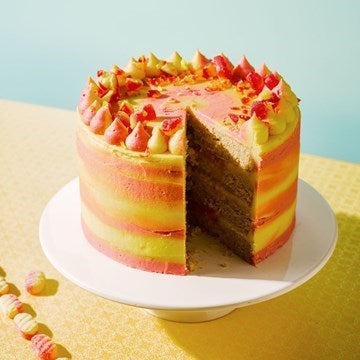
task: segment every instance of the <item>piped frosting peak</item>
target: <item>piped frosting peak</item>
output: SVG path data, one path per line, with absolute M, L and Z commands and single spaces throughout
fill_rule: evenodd
M 103 136 L 105 141 L 112 145 L 126 148 L 131 151 L 144 152 L 144 156 L 167 153 L 180 154 L 184 153 L 185 139 L 184 118 L 177 115 L 176 111 L 190 107 L 195 111 L 201 111 L 218 113 L 214 99 L 227 97 L 232 104 L 225 115 L 214 119 L 218 125 L 227 128 L 230 133 L 239 134 L 237 139 L 250 147 L 256 145 L 261 146 L 285 132 L 289 124 L 299 119 L 298 99 L 289 86 L 277 72 L 272 71 L 264 64 L 256 70 L 243 55 L 237 65 L 232 64 L 228 57 L 222 53 L 210 59 L 197 50 L 189 63 L 178 52 L 174 52 L 165 61 L 152 53 L 147 57 L 143 55 L 137 59 L 132 58 L 123 69 L 114 64 L 109 71 L 98 70 L 96 80 L 89 78 L 82 93 L 78 106 L 78 110 L 82 120 L 95 134 Z

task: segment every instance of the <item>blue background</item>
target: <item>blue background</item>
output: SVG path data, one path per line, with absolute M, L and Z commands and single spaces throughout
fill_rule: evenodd
M 102 68 L 108 69 L 114 63 L 124 67 L 131 56 L 137 57 L 152 51 L 159 57 L 166 58 L 175 50 L 189 60 L 197 48 L 210 58 L 223 51 L 235 64 L 244 53 L 256 68 L 264 62 L 273 70 L 278 70 L 286 79 L 301 100 L 302 116 L 302 152 L 356 162 L 360 162 L 360 107 L 359 103 L 360 59 L 360 1 L 353 0 L 329 1 L 294 1 L 276 0 L 266 1 L 196 0 L 120 1 L 18 1 L 14 0 L 1 3 L 0 39 L 1 43 L 0 63 L 0 98 L 10 99 L 74 110 L 82 88 L 88 75 L 95 75 L 97 69 Z

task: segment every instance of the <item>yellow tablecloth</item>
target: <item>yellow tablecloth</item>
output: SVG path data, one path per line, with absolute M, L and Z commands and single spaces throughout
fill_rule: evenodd
M 38 230 L 40 216 L 49 199 L 65 184 L 76 176 L 74 153 L 75 125 L 75 112 L 0 100 L 0 272 L 11 284 L 11 291 L 19 296 L 28 312 L 32 313 L 40 323 L 40 331 L 51 336 L 58 345 L 60 356 L 76 359 L 291 359 L 360 359 L 360 165 L 302 154 L 300 166 L 300 176 L 319 191 L 329 202 L 336 215 L 339 227 L 338 244 L 332 257 L 324 268 L 310 280 L 295 290 L 271 300 L 236 310 L 227 316 L 211 322 L 189 324 L 171 322 L 154 317 L 139 309 L 104 299 L 82 289 L 70 282 L 54 269 L 43 253 L 39 243 Z M 18 335 L 11 320 L 0 315 L 0 359 L 36 359 L 29 342 Z M 44 270 L 49 280 L 46 292 L 41 296 L 32 296 L 23 289 L 25 273 L 34 269 Z

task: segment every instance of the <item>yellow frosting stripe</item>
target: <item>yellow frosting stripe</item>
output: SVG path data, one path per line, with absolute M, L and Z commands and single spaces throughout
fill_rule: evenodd
M 277 217 L 260 227 L 255 230 L 253 241 L 254 243 L 254 251 L 255 253 L 261 250 L 267 246 L 271 241 L 275 239 L 285 232 L 290 225 L 294 217 L 296 206 L 296 199 L 288 209 L 284 211 L 281 215 Z
M 154 236 L 144 236 L 144 234 L 138 234 L 124 230 L 114 228 L 104 223 L 86 207 L 83 203 L 81 208 L 83 220 L 91 232 L 97 237 L 101 239 L 116 250 L 136 256 L 153 258 L 162 261 L 166 261 L 176 263 L 185 263 L 185 241 L 164 238 L 155 233 Z
M 90 197 L 105 214 L 109 214 L 114 218 L 119 218 L 124 221 L 128 221 L 136 225 L 146 229 L 162 231 L 180 230 L 185 228 L 185 205 L 183 200 L 168 202 L 156 200 L 151 200 L 137 199 L 130 196 L 122 197 L 120 193 L 118 197 L 111 189 L 97 182 L 90 177 L 92 183 L 88 183 L 89 175 L 83 167 L 79 165 L 79 173 L 82 180 L 82 185 Z
M 292 171 L 288 173 L 288 174 L 283 180 L 280 184 L 278 184 L 267 191 L 262 191 L 257 195 L 255 203 L 255 209 L 260 207 L 264 205 L 266 203 L 270 201 L 280 194 L 286 191 L 296 180 L 298 176 L 298 169 L 297 164 L 294 164 Z M 270 175 L 268 176 L 274 176 L 274 174 Z

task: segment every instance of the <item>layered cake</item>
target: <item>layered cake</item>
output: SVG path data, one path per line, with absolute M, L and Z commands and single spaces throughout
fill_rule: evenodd
M 108 71 L 98 70 L 96 79 L 89 78 L 82 93 L 78 106 L 79 117 L 77 134 L 82 226 L 86 238 L 92 246 L 109 257 L 133 268 L 162 273 L 187 274 L 186 232 L 189 226 L 197 226 L 223 243 L 248 263 L 256 265 L 280 248 L 290 237 L 295 225 L 299 152 L 300 122 L 299 100 L 281 76 L 264 65 L 256 69 L 243 56 L 235 66 L 223 53 L 210 59 L 197 51 L 191 61 L 186 61 L 176 52 L 165 61 L 152 54 L 131 60 L 125 68 L 114 66 Z

